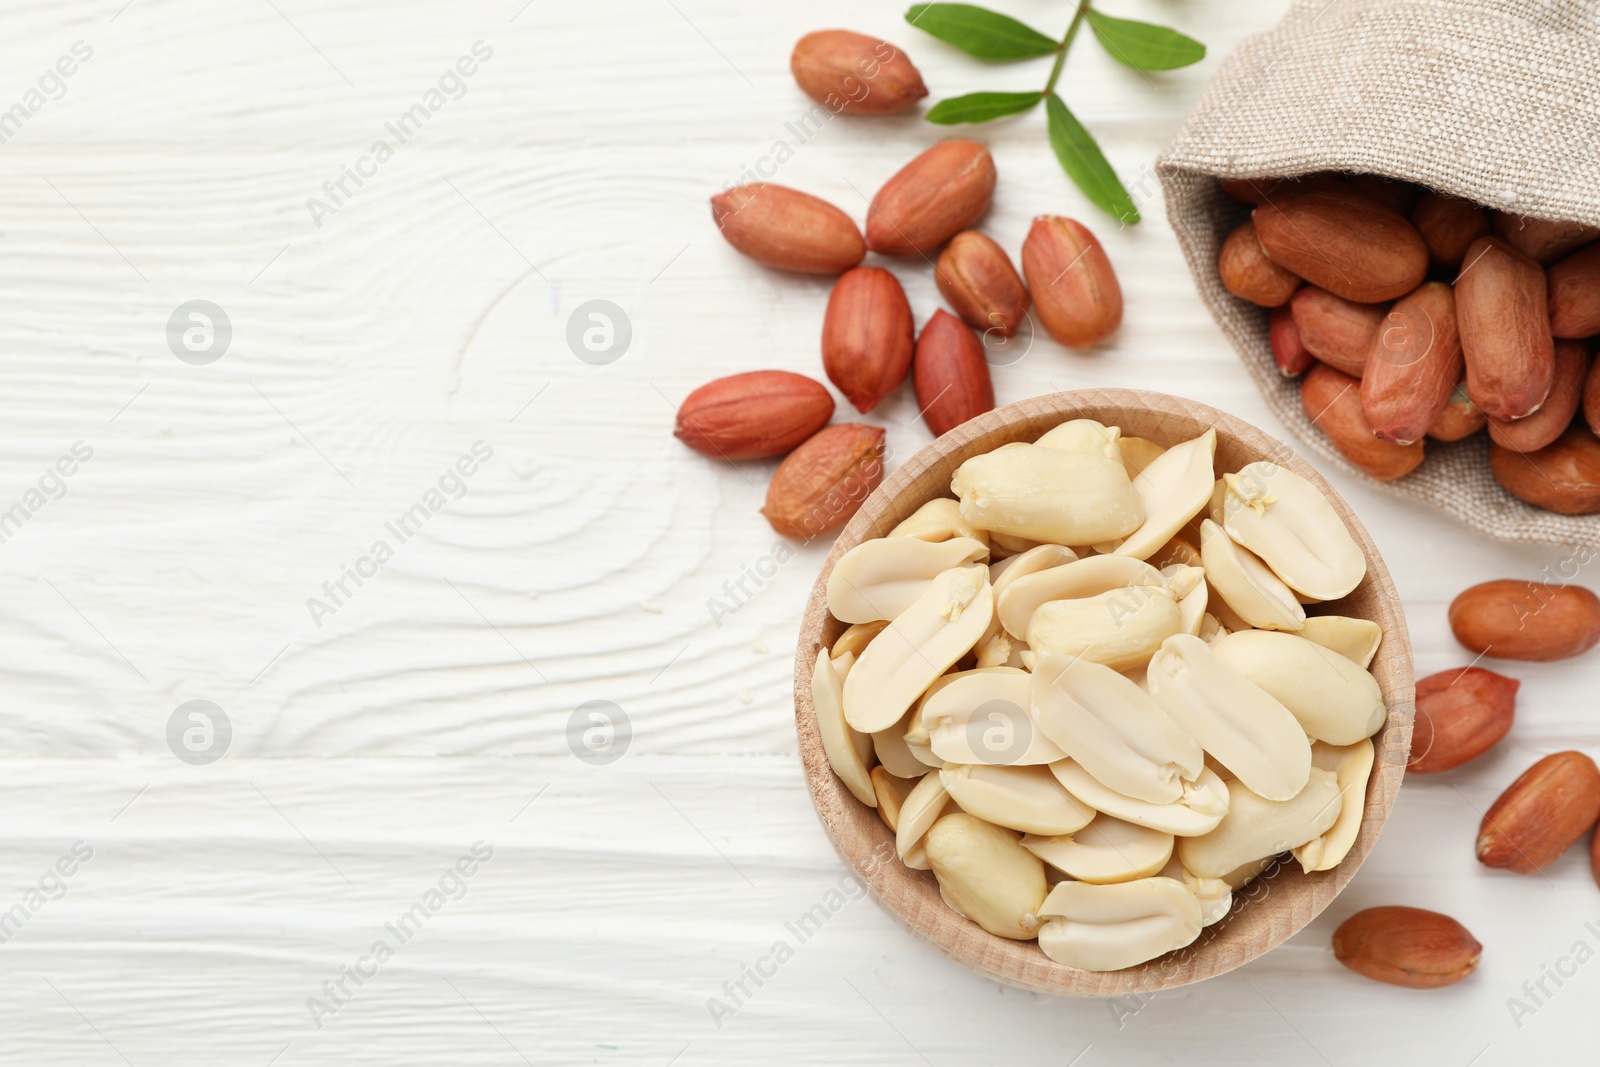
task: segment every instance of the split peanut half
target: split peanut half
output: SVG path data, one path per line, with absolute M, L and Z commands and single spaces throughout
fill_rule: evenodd
M 950 764 L 940 772 L 941 780 L 950 797 L 965 811 L 994 824 L 1026 833 L 1050 836 L 1072 833 L 1088 824 L 1096 812 L 1067 792 L 1046 766 L 1016 767 Z
M 1186 786 L 1181 800 L 1168 804 L 1153 804 L 1123 795 L 1104 786 L 1071 758 L 1050 765 L 1050 770 L 1067 791 L 1089 808 L 1138 825 L 1178 836 L 1199 836 L 1214 830 L 1227 812 L 1229 797 L 1226 784 L 1210 768 L 1203 768 L 1193 784 Z
M 1197 898 L 1181 883 L 1170 878 L 1154 877 L 1110 885 L 1099 885 L 1078 881 L 1062 882 L 1053 888 L 1038 912 L 1045 922 L 1038 932 L 1040 947 L 1049 958 L 1064 965 L 1092 971 L 1109 971 L 1133 966 L 1193 942 L 1203 928 L 1202 917 Z
M 995 533 L 1068 546 L 1085 545 L 1127 537 L 1144 522 L 1144 510 L 1119 459 L 1016 442 L 967 460 L 956 471 L 950 488 L 959 497 L 964 520 Z
M 1263 560 L 1286 585 L 1318 601 L 1334 600 L 1351 593 L 1366 575 L 1365 556 L 1323 493 L 1302 476 L 1267 460 L 1248 464 L 1235 474 L 1224 475 L 1223 525 L 1230 537 Z
M 926 590 L 930 582 L 947 570 L 988 560 L 988 545 L 971 538 L 961 537 L 935 542 L 912 538 L 901 540 L 879 538 L 865 541 L 839 559 L 830 574 L 826 590 L 828 609 L 835 618 L 851 624 L 893 620 L 905 612 Z
M 1347 855 L 1359 832 L 1364 810 L 1366 789 L 1374 761 L 1375 749 L 1370 739 L 1363 739 L 1352 746 L 1335 746 L 1319 741 L 1313 745 L 1313 766 L 1334 773 L 1341 797 L 1339 814 L 1333 825 L 1320 835 L 1293 849 L 1295 857 L 1306 872 L 1332 869 Z
M 1052 867 L 1080 881 L 1108 884 L 1153 876 L 1167 866 L 1173 854 L 1175 836 L 1098 813 L 1089 825 L 1071 834 L 1056 836 L 1026 835 L 1020 843 Z
M 1328 830 L 1336 822 L 1341 806 L 1341 791 L 1334 773 L 1316 766 L 1310 770 L 1305 788 L 1284 802 L 1265 799 L 1238 781 L 1228 783 L 1229 811 L 1215 830 L 1205 835 L 1179 840 L 1177 854 L 1186 869 L 1202 877 L 1220 878 L 1245 864 L 1301 846 Z
M 1147 675 L 1151 693 L 1167 714 L 1254 792 L 1272 800 L 1288 800 L 1304 789 L 1310 767 L 1310 745 L 1299 722 L 1282 703 L 1219 659 L 1213 648 L 1195 636 L 1179 635 L 1169 638 L 1150 663 Z
M 867 646 L 844 684 L 845 719 L 857 730 L 874 733 L 898 721 L 929 685 L 976 644 L 992 620 L 993 598 L 986 566 L 952 568 L 935 577 L 923 594 Z
M 1369 672 L 1346 657 L 1295 634 L 1256 630 L 1231 634 L 1213 645 L 1215 656 L 1283 704 L 1312 739 L 1336 745 L 1353 745 L 1377 732 L 1388 714 L 1377 682 Z
M 1148 693 L 1124 676 L 1101 664 L 1059 655 L 1043 655 L 1038 660 L 1031 678 L 1032 711 L 1042 733 L 1107 788 L 1152 804 L 1171 804 L 1182 799 L 1185 783 L 1197 778 L 1204 765 L 1201 745 L 1173 721 Z

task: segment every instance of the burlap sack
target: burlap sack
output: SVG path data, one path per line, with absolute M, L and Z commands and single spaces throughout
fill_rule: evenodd
M 1267 340 L 1267 312 L 1226 292 L 1215 269 L 1221 241 L 1250 211 L 1221 195 L 1217 178 L 1290 176 L 1328 170 L 1375 173 L 1406 180 L 1520 215 L 1600 224 L 1600 4 L 1568 0 L 1298 0 L 1278 28 L 1248 40 L 1226 61 L 1158 163 L 1168 214 L 1203 298 L 1239 352 L 1274 413 L 1316 454 L 1334 466 L 1356 473 L 1301 411 L 1297 381 L 1278 374 Z M 1524 504 L 1500 488 L 1490 475 L 1486 434 L 1451 445 L 1428 440 L 1423 466 L 1384 488 L 1397 495 L 1426 502 L 1493 538 L 1509 541 L 1600 546 L 1600 517 L 1567 517 Z

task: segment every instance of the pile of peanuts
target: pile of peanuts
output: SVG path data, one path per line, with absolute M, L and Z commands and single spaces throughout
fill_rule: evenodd
M 841 782 L 894 832 L 898 857 L 908 868 L 932 871 L 944 901 L 957 914 L 999 937 L 1033 941 L 1059 964 L 1093 971 L 1120 970 L 1186 946 L 1231 910 L 1233 894 L 1289 850 L 1307 872 L 1334 868 L 1356 841 L 1386 702 L 1369 668 L 1383 634 L 1376 622 L 1335 613 L 1366 575 L 1366 557 L 1322 492 L 1296 473 L 1266 460 L 1217 476 L 1215 430 L 1167 448 L 1088 419 L 968 459 L 954 472 L 950 496 L 929 501 L 885 536 L 863 542 L 839 558 L 825 585 L 829 611 L 846 629 L 816 656 L 810 688 L 823 749 Z
M 1521 500 L 1564 514 L 1600 514 L 1600 379 L 1590 354 L 1600 324 L 1600 230 L 1585 224 L 1519 217 L 1378 175 L 1320 173 L 1294 179 L 1242 179 L 1222 182 L 1223 193 L 1255 209 L 1224 241 L 1218 261 L 1219 278 L 1234 296 L 1271 310 L 1269 332 L 1274 359 L 1285 376 L 1300 376 L 1303 410 L 1351 463 L 1378 480 L 1400 479 L 1424 461 L 1425 438 L 1454 442 L 1486 430 L 1491 440 L 1491 468 L 1496 481 Z

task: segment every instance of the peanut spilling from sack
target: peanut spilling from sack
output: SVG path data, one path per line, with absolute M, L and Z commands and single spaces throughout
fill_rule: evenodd
M 1215 430 L 1165 447 L 1091 420 L 1072 420 L 1038 437 L 970 457 L 953 473 L 949 496 L 929 501 L 883 537 L 863 542 L 837 560 L 826 582 L 827 607 L 845 628 L 832 647 L 817 650 L 810 688 L 824 751 L 843 785 L 890 826 L 901 862 L 933 874 L 947 907 L 998 937 L 1033 941 L 1056 963 L 1097 972 L 1127 968 L 1189 945 L 1231 910 L 1234 893 L 1279 855 L 1291 853 L 1306 872 L 1328 870 L 1343 860 L 1359 836 L 1377 734 L 1388 718 L 1384 696 L 1368 668 L 1383 634 L 1375 622 L 1339 614 L 1336 605 L 1366 578 L 1366 556 L 1322 491 L 1297 473 L 1266 460 L 1218 473 Z
M 1492 475 L 1506 490 L 1530 504 L 1565 514 L 1600 514 L 1600 377 L 1590 351 L 1600 323 L 1600 229 L 1577 223 L 1519 217 L 1377 175 L 1322 174 L 1223 181 L 1223 193 L 1254 208 L 1222 243 L 1217 268 L 1224 286 L 1239 299 L 1270 309 L 1269 340 L 1279 370 L 1302 381 L 1303 412 L 1354 466 L 1382 482 L 1404 477 L 1423 462 L 1427 438 L 1449 443 L 1487 431 Z

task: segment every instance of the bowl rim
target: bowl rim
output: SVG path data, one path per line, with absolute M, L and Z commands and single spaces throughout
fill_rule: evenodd
M 1406 767 L 1415 710 L 1413 668 L 1408 630 L 1392 578 L 1368 531 L 1337 491 L 1289 445 L 1233 415 L 1203 403 L 1156 392 L 1121 388 L 1094 388 L 1046 394 L 997 408 L 953 429 L 916 452 L 871 493 L 837 537 L 809 596 L 797 640 L 794 692 L 799 751 L 811 798 L 826 833 L 850 871 L 882 908 L 925 943 L 977 973 L 1010 986 L 1046 994 L 1100 997 L 1148 993 L 1201 981 L 1236 968 L 1284 942 L 1322 912 L 1351 880 L 1373 847 L 1393 807 Z M 1367 574 L 1357 592 L 1367 590 L 1375 606 L 1361 616 L 1378 623 L 1384 634 L 1372 666 L 1389 712 L 1384 727 L 1374 736 L 1375 754 L 1359 836 L 1344 859 L 1331 870 L 1307 874 L 1288 862 L 1236 895 L 1228 917 L 1206 928 L 1194 944 L 1129 969 L 1094 973 L 1054 963 L 1033 943 L 994 936 L 941 904 L 932 872 L 911 870 L 899 863 L 890 832 L 874 810 L 856 799 L 833 772 L 821 745 L 810 692 L 812 668 L 832 620 L 826 605 L 826 582 L 836 561 L 848 550 L 894 525 L 888 519 L 929 471 L 1026 437 L 1015 429 L 1045 417 L 1062 421 L 1136 409 L 1182 424 L 1191 436 L 1210 427 L 1257 459 L 1269 459 L 1313 482 L 1340 514 L 1367 559 Z M 940 494 L 923 488 L 915 507 Z

